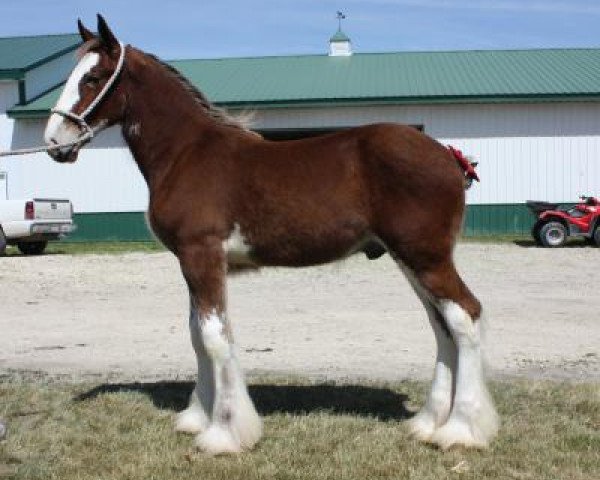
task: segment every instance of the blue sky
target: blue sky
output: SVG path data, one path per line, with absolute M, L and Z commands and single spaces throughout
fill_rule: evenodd
M 95 29 L 95 13 L 101 12 L 120 39 L 166 59 L 326 53 L 328 39 L 337 29 L 336 10 L 342 10 L 347 16 L 342 28 L 351 37 L 355 52 L 419 50 L 509 49 L 522 48 L 577 47 L 600 47 L 600 1 L 596 0 L 496 0 L 421 0 L 258 0 L 252 1 L 230 0 L 180 0 L 172 1 L 108 0 L 99 1 L 53 0 L 0 0 L 0 36 L 75 32 L 78 16 L 91 28 Z

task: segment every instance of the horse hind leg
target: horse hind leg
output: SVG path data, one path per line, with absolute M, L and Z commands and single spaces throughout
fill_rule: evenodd
M 452 409 L 447 421 L 442 427 L 436 430 L 430 440 L 445 449 L 455 445 L 463 445 L 468 447 L 483 448 L 487 447 L 490 441 L 497 433 L 499 421 L 490 395 L 484 382 L 481 347 L 481 316 L 473 317 L 460 302 L 453 299 L 442 298 L 438 300 L 437 306 L 445 321 L 457 346 L 458 356 L 455 390 Z
M 434 443 L 445 449 L 455 445 L 479 448 L 486 447 L 498 430 L 498 418 L 484 381 L 481 350 L 481 306 L 459 277 L 452 262 L 449 260 L 415 273 L 405 268 L 429 312 L 430 319 L 436 335 L 438 353 L 432 388 L 424 408 L 410 422 L 410 428 L 418 438 Z
M 430 441 L 435 431 L 447 421 L 452 405 L 455 387 L 455 381 L 457 358 L 457 349 L 452 337 L 445 327 L 444 320 L 434 305 L 427 297 L 415 280 L 411 279 L 414 288 L 422 302 L 428 314 L 429 320 L 435 335 L 437 350 L 436 360 L 431 387 L 424 406 L 417 414 L 407 422 L 412 436 L 422 441 Z

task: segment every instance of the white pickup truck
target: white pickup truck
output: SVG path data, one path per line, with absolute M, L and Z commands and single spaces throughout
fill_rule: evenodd
M 60 199 L 40 199 L 36 198 L 29 200 L 0 200 L 0 254 L 4 253 L 6 245 L 15 245 L 23 254 L 30 255 L 41 254 L 46 247 L 48 240 L 58 239 L 75 230 L 75 226 L 72 219 L 73 215 L 73 208 L 70 200 Z

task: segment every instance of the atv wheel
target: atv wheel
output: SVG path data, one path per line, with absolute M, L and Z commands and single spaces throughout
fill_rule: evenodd
M 540 232 L 541 228 L 545 225 L 543 221 L 540 221 L 536 222 L 532 229 L 531 233 L 536 245 L 540 246 L 544 246 L 544 244 L 543 244 L 540 236 Z
M 7 241 L 4 233 L 1 227 L 0 228 L 0 255 L 3 255 L 5 252 L 7 244 Z
M 593 236 L 593 240 L 596 246 L 600 247 L 600 225 L 598 225 L 595 229 Z
M 551 221 L 542 226 L 539 234 L 541 242 L 543 246 L 553 248 L 562 246 L 565 244 L 567 237 L 567 229 L 561 222 Z

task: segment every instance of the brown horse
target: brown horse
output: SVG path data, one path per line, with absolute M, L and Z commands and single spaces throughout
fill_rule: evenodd
M 211 453 L 236 452 L 253 447 L 261 435 L 261 422 L 250 399 L 236 356 L 230 322 L 226 315 L 226 275 L 229 268 L 257 268 L 263 266 L 304 266 L 339 260 L 373 245 L 386 249 L 408 278 L 426 310 L 436 338 L 438 350 L 431 391 L 422 410 L 408 422 L 414 436 L 445 448 L 456 444 L 484 447 L 497 431 L 497 417 L 483 380 L 480 338 L 481 305 L 456 273 L 452 253 L 463 220 L 465 175 L 448 149 L 411 127 L 393 124 L 375 124 L 304 140 L 268 142 L 213 105 L 174 69 L 140 50 L 119 43 L 100 15 L 97 36 L 78 23 L 84 44 L 79 53 L 79 62 L 70 76 L 45 131 L 45 140 L 50 146 L 72 142 L 91 127 L 95 132 L 117 123 L 149 187 L 148 221 L 156 235 L 177 257 L 189 289 L 191 338 L 198 360 L 198 381 L 188 408 L 177 416 L 176 430 L 197 434 L 196 445 Z M 80 145 L 53 150 L 50 155 L 58 162 L 75 162 Z

